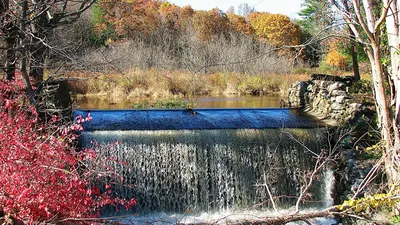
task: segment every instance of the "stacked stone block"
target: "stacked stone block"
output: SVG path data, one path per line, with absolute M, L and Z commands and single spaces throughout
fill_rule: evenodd
M 331 119 L 342 123 L 354 119 L 362 109 L 362 105 L 355 102 L 351 95 L 348 92 L 350 82 L 337 79 L 332 79 L 331 76 L 326 76 L 325 79 L 314 79 L 304 82 L 297 82 L 293 84 L 289 90 L 289 95 L 288 97 L 290 106 L 296 108 L 304 108 L 311 112 L 321 115 L 326 119 Z

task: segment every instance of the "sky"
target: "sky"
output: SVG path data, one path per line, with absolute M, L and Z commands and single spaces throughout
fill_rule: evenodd
M 257 11 L 262 12 L 277 13 L 284 14 L 292 18 L 296 18 L 298 12 L 300 11 L 303 0 L 168 0 L 169 2 L 174 3 L 179 6 L 191 5 L 193 9 L 198 10 L 209 10 L 216 7 L 222 10 L 222 11 L 226 11 L 230 6 L 234 6 L 237 13 L 238 5 L 242 3 L 246 3 L 250 6 L 254 6 Z

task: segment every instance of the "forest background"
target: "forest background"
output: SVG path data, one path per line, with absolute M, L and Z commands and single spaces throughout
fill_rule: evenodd
M 71 80 L 74 94 L 90 95 L 113 100 L 124 98 L 172 99 L 182 99 L 197 95 L 226 95 L 249 94 L 257 95 L 278 92 L 285 96 L 288 88 L 294 81 L 308 79 L 310 73 L 352 74 L 352 42 L 345 38 L 332 34 L 336 31 L 344 31 L 346 27 L 337 27 L 333 30 L 323 30 L 333 24 L 331 8 L 326 4 L 311 1 L 304 3 L 299 19 L 291 20 L 287 15 L 258 12 L 247 4 L 242 4 L 236 9 L 232 6 L 225 12 L 217 8 L 207 11 L 195 10 L 188 6 L 180 7 L 166 1 L 146 0 L 128 1 L 99 1 L 90 9 L 81 15 L 80 19 L 72 25 L 54 28 L 46 37 L 47 48 L 43 56 L 32 60 L 35 64 L 44 66 L 43 70 L 32 76 L 39 82 L 50 75 L 61 75 L 79 79 Z M 362 69 L 366 74 L 369 69 L 365 56 L 358 51 L 356 58 L 362 63 Z
M 48 135 L 35 135 L 47 129 L 37 126 L 35 109 L 42 82 L 49 77 L 68 77 L 75 94 L 93 94 L 114 97 L 182 98 L 203 94 L 265 94 L 270 92 L 283 91 L 295 80 L 309 79 L 309 73 L 352 74 L 357 81 L 362 77 L 368 79 L 370 70 L 374 81 L 361 81 L 356 90 L 365 89 L 373 98 L 377 113 L 376 123 L 381 142 L 376 145 L 381 154 L 388 180 L 382 184 L 390 196 L 385 195 L 382 201 L 390 200 L 389 208 L 393 207 L 398 196 L 399 177 L 399 106 L 398 33 L 397 0 L 387 1 L 330 1 L 306 0 L 298 20 L 292 20 L 287 16 L 256 11 L 244 3 L 237 12 L 232 8 L 225 12 L 218 9 L 207 11 L 197 11 L 188 6 L 182 7 L 163 1 L 147 0 L 55 1 L 22 1 L 18 3 L 2 0 L 0 5 L 1 19 L 1 59 L 6 80 L 21 79 L 17 75 L 21 74 L 25 83 L 23 92 L 27 93 L 31 107 L 27 107 L 26 99 L 20 100 L 16 83 L 7 83 L 1 86 L 1 137 L 10 144 L 2 148 L 3 169 L 3 179 L 8 185 L 2 190 L 0 212 L 35 220 L 57 219 L 53 213 L 61 208 L 56 203 L 50 212 L 42 195 L 35 195 L 38 201 L 32 201 L 34 190 L 24 183 L 17 189 L 13 177 L 23 181 L 21 172 L 34 173 L 29 165 L 40 162 L 35 159 L 37 153 L 52 153 L 35 147 L 54 148 L 54 144 L 47 141 L 58 141 L 59 148 L 67 146 L 65 132 L 58 138 L 53 138 L 62 127 L 54 126 L 57 133 L 50 129 Z M 108 198 L 100 204 L 89 201 L 95 190 L 87 189 L 86 183 L 78 181 L 79 173 L 76 169 L 76 161 L 71 160 L 70 170 L 74 172 L 63 181 L 54 179 L 50 182 L 60 182 L 63 187 L 67 181 L 73 190 L 77 180 L 80 185 L 79 193 L 86 193 L 85 199 L 80 199 L 95 207 L 110 202 Z M 377 198 L 358 201 L 363 207 L 360 212 L 374 208 Z M 353 201 L 342 204 L 342 210 L 359 210 Z M 17 160 L 11 149 L 25 152 L 24 162 Z M 21 138 L 24 142 L 11 138 L 22 133 L 30 134 Z M 27 119 L 27 125 L 20 129 L 17 125 L 23 125 L 20 118 Z M 66 216 L 81 217 L 78 211 Z M 49 166 L 39 164 L 38 167 L 48 170 Z M 25 169 L 12 170 L 17 164 Z M 66 149 L 67 156 L 75 150 Z M 64 170 L 65 164 L 61 163 L 59 169 Z M 49 177 L 55 177 L 53 169 Z M 330 215 L 331 211 L 326 211 L 324 215 Z M 20 131 L 27 128 L 27 132 Z

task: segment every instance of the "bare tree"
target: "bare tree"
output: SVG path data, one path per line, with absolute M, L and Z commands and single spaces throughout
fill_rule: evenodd
M 372 72 L 374 94 L 380 129 L 385 147 L 386 170 L 391 183 L 399 184 L 400 174 L 399 159 L 400 143 L 400 72 L 399 43 L 400 37 L 399 28 L 400 2 L 396 0 L 382 0 L 381 5 L 381 9 L 374 7 L 374 1 L 370 0 L 331 0 L 331 3 L 335 5 L 344 19 L 350 27 L 357 41 L 362 44 L 371 64 Z M 385 74 L 382 64 L 381 42 L 384 24 L 386 24 L 387 33 L 389 41 L 390 53 L 390 57 L 392 65 L 389 69 L 390 74 Z M 389 91 L 385 86 L 386 79 L 389 84 Z
M 94 4 L 95 0 L 64 1 L 58 0 L 24 0 L 18 1 L 0 0 L 0 24 L 1 22 L 0 37 L 4 38 L 6 55 L 3 69 L 5 70 L 7 80 L 14 80 L 16 66 L 20 70 L 24 79 L 29 94 L 33 97 L 33 90 L 31 86 L 30 77 L 38 84 L 43 81 L 43 77 L 45 62 L 49 49 L 54 47 L 49 45 L 48 40 L 49 32 L 53 29 L 60 26 L 74 23 L 84 11 Z
M 15 51 L 13 50 L 16 46 L 16 42 L 17 28 L 15 23 L 11 20 L 11 16 L 6 13 L 9 11 L 9 0 L 2 0 L 0 3 L 0 20 L 1 28 L 0 32 L 4 39 L 4 47 L 5 53 L 3 69 L 5 73 L 5 78 L 10 80 L 14 76 L 15 64 Z
M 246 3 L 241 3 L 238 8 L 238 14 L 246 18 L 247 16 L 253 12 L 255 12 L 255 8 Z

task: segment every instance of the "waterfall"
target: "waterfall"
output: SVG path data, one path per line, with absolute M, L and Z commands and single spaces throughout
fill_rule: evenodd
M 138 205 L 128 213 L 151 213 L 155 212 L 176 213 L 212 213 L 221 211 L 254 210 L 263 210 L 270 209 L 272 205 L 268 194 L 267 187 L 270 191 L 276 204 L 281 208 L 287 208 L 294 205 L 307 171 L 312 170 L 315 162 L 314 158 L 302 145 L 306 146 L 317 153 L 327 145 L 324 135 L 326 131 L 322 128 L 306 129 L 292 129 L 229 129 L 207 130 L 138 130 L 116 131 L 108 130 L 83 132 L 80 139 L 82 146 L 90 147 L 95 140 L 98 144 L 94 147 L 101 154 L 105 156 L 114 156 L 125 163 L 118 164 L 110 161 L 110 165 L 121 173 L 127 185 L 134 185 L 135 188 L 120 187 L 114 190 L 120 197 L 129 198 L 133 197 L 137 199 Z M 329 200 L 326 193 L 327 182 L 331 182 L 328 172 L 316 182 L 303 207 L 324 207 Z M 105 209 L 104 214 L 113 214 Z

